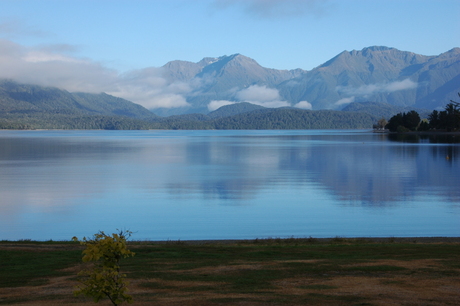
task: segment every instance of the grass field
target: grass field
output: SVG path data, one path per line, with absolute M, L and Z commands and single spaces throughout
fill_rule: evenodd
M 459 239 L 447 242 L 442 239 L 431 239 L 427 242 L 414 239 L 391 239 L 379 240 L 334 238 L 325 240 L 311 239 L 274 239 L 225 242 L 131 242 L 129 248 L 136 253 L 135 257 L 124 259 L 122 268 L 130 281 L 130 293 L 134 299 L 133 305 L 460 305 L 460 246 Z M 70 242 L 57 242 L 5 241 L 0 243 L 0 304 L 34 305 L 91 304 L 91 300 L 84 297 L 74 297 L 72 293 L 77 282 L 76 275 L 81 268 L 81 245 Z M 100 305 L 112 305 L 107 300 Z

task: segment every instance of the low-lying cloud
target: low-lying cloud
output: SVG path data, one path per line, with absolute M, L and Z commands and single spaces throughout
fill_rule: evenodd
M 117 70 L 110 69 L 99 63 L 91 60 L 70 55 L 75 49 L 72 45 L 54 45 L 34 47 L 25 47 L 8 40 L 0 40 L 0 78 L 11 79 L 21 83 L 34 84 L 44 86 L 57 87 L 72 92 L 83 92 L 98 93 L 103 92 L 132 101 L 150 109 L 161 108 L 159 107 L 170 108 L 189 106 L 184 95 L 193 90 L 189 84 L 181 82 L 169 82 L 162 76 L 162 68 L 148 68 L 121 74 Z
M 114 83 L 113 90 L 106 93 L 129 100 L 139 104 L 149 109 L 162 108 L 173 108 L 189 106 L 184 95 L 188 93 L 192 90 L 189 84 L 182 82 L 168 82 L 162 75 L 162 68 L 152 68 L 130 71 L 131 72 L 119 76 L 119 80 L 115 85 Z
M 44 47 L 30 48 L 22 46 L 7 40 L 0 40 L 0 78 L 12 79 L 19 82 L 28 83 L 45 86 L 53 86 L 72 91 L 100 92 L 105 90 L 118 81 L 117 72 L 90 60 L 78 58 L 54 51 L 52 46 Z
M 231 105 L 239 102 L 230 101 L 226 100 L 212 100 L 207 106 L 208 110 L 211 111 L 217 110 L 219 108 L 227 105 Z
M 297 108 L 311 110 L 312 108 L 312 104 L 307 101 L 301 101 L 296 104 L 293 106 Z
M 237 92 L 235 96 L 237 100 L 247 102 L 254 104 L 259 105 L 266 107 L 275 108 L 279 107 L 290 106 L 288 102 L 282 100 L 277 89 L 269 88 L 266 86 L 253 85 L 241 90 Z
M 338 106 L 347 104 L 351 103 L 355 101 L 355 97 L 353 95 L 352 97 L 344 98 L 341 99 L 336 102 L 335 105 Z
M 359 87 L 343 86 L 336 86 L 336 91 L 347 97 L 338 100 L 335 104 L 337 106 L 347 104 L 355 101 L 356 97 L 361 97 L 368 98 L 374 94 L 383 93 L 392 93 L 397 91 L 413 89 L 417 88 L 418 85 L 419 84 L 409 79 L 405 79 L 401 81 L 396 81 L 388 83 L 384 83 L 363 85 Z
M 277 89 L 269 88 L 266 86 L 252 85 L 247 88 L 237 91 L 234 95 L 235 101 L 225 100 L 214 100 L 210 102 L 207 106 L 210 111 L 216 110 L 220 107 L 227 105 L 243 102 L 247 102 L 253 104 L 262 106 L 268 108 L 273 108 L 286 107 L 291 105 L 287 101 L 282 100 Z
M 236 98 L 243 101 L 252 101 L 265 102 L 269 101 L 280 100 L 280 98 L 278 90 L 266 87 L 266 86 L 253 85 L 241 90 L 236 94 Z
M 371 95 L 377 93 L 391 93 L 397 91 L 403 90 L 412 89 L 416 88 L 418 84 L 410 79 L 406 79 L 404 80 L 387 83 L 373 84 L 363 85 L 359 87 L 341 86 L 337 86 L 337 91 L 345 94 L 351 96 L 362 96 Z

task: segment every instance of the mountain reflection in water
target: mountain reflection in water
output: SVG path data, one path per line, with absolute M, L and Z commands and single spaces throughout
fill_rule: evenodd
M 57 220 L 54 224 L 65 236 L 86 221 L 97 231 L 103 226 L 126 224 L 133 230 L 139 228 L 150 239 L 185 237 L 192 239 L 259 237 L 269 235 L 371 235 L 395 235 L 415 232 L 423 235 L 427 227 L 435 234 L 455 236 L 460 234 L 458 226 L 452 233 L 452 224 L 428 220 L 433 216 L 455 219 L 460 214 L 460 148 L 458 137 L 375 134 L 362 131 L 0 131 L 0 224 L 0 239 L 26 238 L 32 227 L 44 227 L 35 234 L 45 240 L 52 235 L 50 220 Z M 380 214 L 381 209 L 392 214 L 407 213 L 421 217 L 404 227 L 404 216 L 385 216 Z M 400 232 L 392 233 L 390 227 L 369 231 L 368 222 L 398 223 L 392 227 Z M 160 228 L 147 230 L 153 219 Z M 82 220 L 89 210 L 95 215 Z M 228 230 L 234 224 L 241 224 L 237 229 Z M 427 222 L 432 222 L 433 229 L 427 226 Z M 228 223 L 227 228 L 217 229 Z

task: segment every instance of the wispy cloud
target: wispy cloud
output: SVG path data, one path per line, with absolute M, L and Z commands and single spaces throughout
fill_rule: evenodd
M 336 106 L 340 106 L 342 105 L 351 103 L 355 101 L 355 97 L 353 96 L 351 97 L 343 98 L 341 99 L 336 102 L 335 103 Z
M 264 18 L 286 18 L 296 16 L 300 16 L 308 14 L 311 15 L 319 15 L 324 13 L 324 6 L 328 0 L 214 0 L 213 7 L 220 9 L 227 9 L 233 7 L 240 9 L 246 14 Z

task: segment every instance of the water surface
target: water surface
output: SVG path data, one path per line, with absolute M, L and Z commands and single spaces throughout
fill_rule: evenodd
M 246 239 L 271 237 L 454 236 L 460 236 L 460 146 L 454 138 L 396 138 L 364 131 L 309 131 L 0 131 L 0 239 L 17 239 L 58 240 L 91 235 L 100 230 L 111 232 L 117 229 L 128 229 L 135 232 L 134 239 L 166 240 L 213 239 Z

